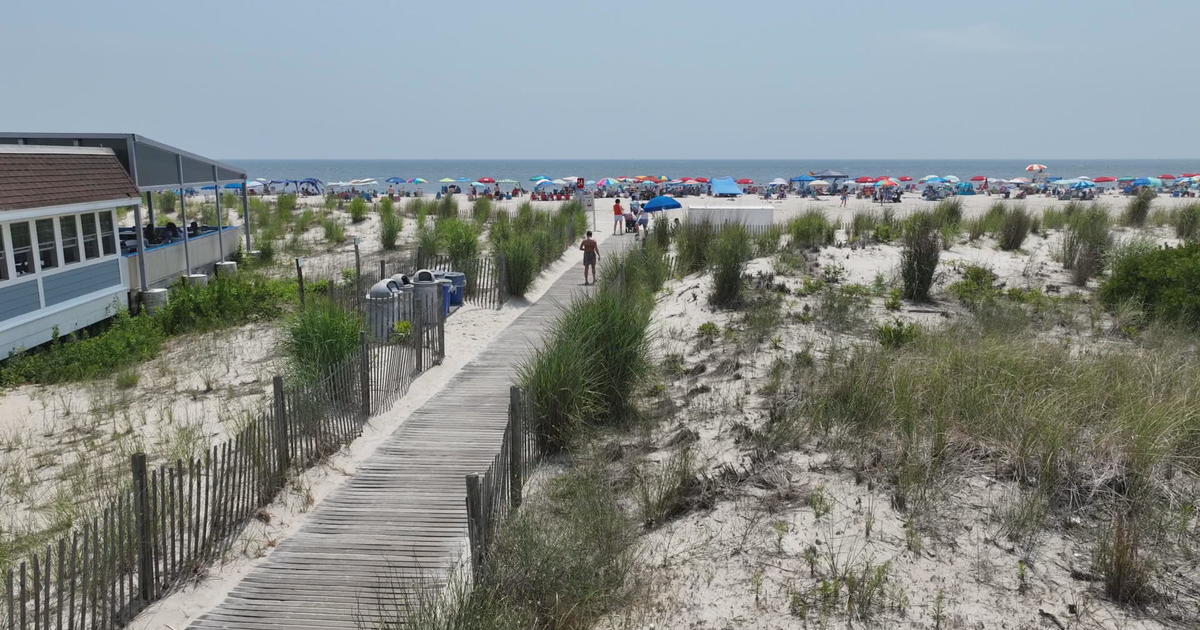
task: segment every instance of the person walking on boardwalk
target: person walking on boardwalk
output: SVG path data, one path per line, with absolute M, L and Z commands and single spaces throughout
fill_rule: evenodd
M 586 231 L 586 238 L 582 241 L 579 249 L 583 251 L 583 265 L 585 281 L 584 286 L 589 284 L 588 277 L 589 267 L 591 270 L 591 281 L 594 285 L 596 281 L 596 265 L 599 258 L 599 252 L 598 243 L 592 237 L 593 235 L 591 231 Z
M 613 207 L 614 223 L 613 229 L 615 234 L 620 234 L 624 232 L 624 217 L 625 211 L 620 204 L 620 200 L 618 197 L 614 203 Z

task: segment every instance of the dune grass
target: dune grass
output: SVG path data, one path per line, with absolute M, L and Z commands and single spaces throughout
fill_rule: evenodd
M 810 209 L 802 215 L 791 220 L 787 226 L 787 232 L 790 237 L 790 245 L 795 248 L 806 249 L 817 248 L 834 243 L 837 226 L 832 223 L 821 210 Z
M 1005 251 L 1014 251 L 1019 249 L 1032 230 L 1033 219 L 1022 206 L 1006 207 L 998 232 L 997 238 L 1000 248 Z
M 937 220 L 935 216 L 928 212 L 918 212 L 910 216 L 905 222 L 902 240 L 901 263 L 901 274 L 903 297 L 910 300 L 925 301 L 929 299 L 929 293 L 934 281 L 941 250 Z
M 1110 219 L 1107 209 L 1102 206 L 1092 205 L 1071 212 L 1066 225 L 1061 252 L 1064 268 L 1072 272 L 1072 281 L 1079 286 L 1085 286 L 1087 281 L 1103 271 L 1105 260 L 1112 243 L 1110 232 Z
M 713 262 L 713 290 L 709 297 L 709 303 L 715 306 L 726 308 L 737 307 L 741 302 L 744 282 L 743 270 L 752 253 L 752 246 L 750 234 L 744 225 L 735 223 L 723 227 L 717 236 L 712 254 Z
M 572 201 L 562 205 L 554 212 L 535 210 L 529 202 L 523 203 L 511 217 L 506 213 L 498 213 L 491 225 L 489 238 L 493 251 L 503 257 L 505 263 L 506 287 L 510 295 L 524 296 L 540 272 L 561 258 L 565 248 L 579 242 L 586 231 L 587 219 L 582 206 L 579 202 Z
M 1128 202 L 1122 214 L 1122 224 L 1129 227 L 1141 227 L 1145 226 L 1147 219 L 1150 215 L 1152 204 L 1157 195 L 1155 191 L 1147 187 L 1138 191 Z

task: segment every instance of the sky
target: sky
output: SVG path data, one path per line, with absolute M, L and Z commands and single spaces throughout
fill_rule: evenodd
M 204 155 L 222 158 L 897 158 L 1188 158 L 1200 156 L 1200 82 L 1195 73 L 1200 3 L 1193 0 L 1130 2 L 755 1 L 711 2 L 707 0 L 443 2 L 368 0 L 323 1 L 4 0 L 0 17 L 0 131 L 134 132 Z

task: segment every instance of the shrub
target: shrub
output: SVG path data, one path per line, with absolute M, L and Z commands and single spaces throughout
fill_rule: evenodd
M 663 252 L 669 249 L 671 241 L 671 228 L 670 223 L 665 219 L 653 221 L 651 234 L 654 241 Z
M 238 273 L 232 275 L 215 277 L 206 285 L 191 285 L 181 281 L 172 286 L 167 304 L 155 315 L 166 335 L 174 335 L 195 331 L 213 330 L 228 326 L 272 319 L 282 315 L 285 306 L 296 297 L 295 289 L 290 282 L 270 279 L 254 273 Z
M 508 294 L 520 297 L 525 295 L 536 278 L 539 272 L 537 256 L 529 235 L 521 234 L 505 240 L 500 247 L 499 252 L 504 258 L 505 264 L 505 281 Z
M 921 334 L 921 327 L 914 323 L 906 323 L 897 319 L 892 323 L 887 323 L 880 325 L 876 328 L 876 338 L 883 347 L 893 349 L 906 345 L 916 340 Z
M 1152 203 L 1157 194 L 1154 190 L 1147 187 L 1143 187 L 1129 201 L 1122 216 L 1122 221 L 1123 225 L 1134 227 L 1140 227 L 1144 226 L 1149 215 Z
M 1172 215 L 1172 224 L 1175 230 L 1176 237 L 1183 240 L 1191 242 L 1200 241 L 1200 203 L 1192 203 L 1176 210 Z
M 295 210 L 297 199 L 296 194 L 279 194 L 276 201 L 276 207 L 281 214 L 286 213 L 290 213 Z
M 820 210 L 810 209 L 799 217 L 793 219 L 788 225 L 788 230 L 792 247 L 805 249 L 816 248 L 833 243 L 836 233 L 836 228 Z
M 435 214 L 440 218 L 458 218 L 459 212 L 457 201 L 450 195 L 445 195 L 439 200 L 433 203 Z
M 417 240 L 417 254 L 419 265 L 424 265 L 426 261 L 431 259 L 437 255 L 440 250 L 442 231 L 435 225 L 433 229 L 426 227 L 419 227 L 416 234 Z
M 778 251 L 782 234 L 782 229 L 775 225 L 772 225 L 767 227 L 754 236 L 754 257 L 764 257 L 773 255 Z
M 709 222 L 683 222 L 676 233 L 676 248 L 678 259 L 678 268 L 681 274 L 695 273 L 704 269 L 708 266 L 710 251 L 717 232 L 716 228 Z
M 395 210 L 394 203 L 390 196 L 384 195 L 379 202 L 378 211 L 381 217 L 390 214 L 394 214 Z
M 325 240 L 332 244 L 339 244 L 345 241 L 345 227 L 341 222 L 331 217 L 322 220 L 322 226 Z
M 178 194 L 172 190 L 166 190 L 159 193 L 155 194 L 155 207 L 157 211 L 167 214 L 175 212 L 176 204 L 178 200 Z
M 46 384 L 98 378 L 156 356 L 160 351 L 165 335 L 156 319 L 148 316 L 133 317 L 122 309 L 108 324 L 93 333 L 84 329 L 61 339 L 56 337 L 49 345 L 34 351 L 13 354 L 0 365 L 0 385 L 14 385 L 24 383 Z
M 995 286 L 996 276 L 989 268 L 975 265 L 968 265 L 964 270 L 964 279 L 947 287 L 949 292 L 965 304 L 974 305 L 994 297 L 998 294 L 998 290 Z
M 933 220 L 938 227 L 951 227 L 957 230 L 961 223 L 963 218 L 962 203 L 961 199 L 957 197 L 952 197 L 939 201 L 932 210 L 932 214 Z
M 928 300 L 940 255 L 939 236 L 934 216 L 927 212 L 918 212 L 909 217 L 905 224 L 901 256 L 901 275 L 904 299 L 923 301 Z
M 1088 279 L 1103 271 L 1104 261 L 1111 243 L 1109 231 L 1110 220 L 1107 210 L 1101 206 L 1092 206 L 1071 213 L 1064 233 L 1062 255 L 1064 268 L 1072 272 L 1072 281 L 1079 286 L 1085 286 Z
M 1031 231 L 1032 219 L 1023 207 L 1012 207 L 1005 212 L 999 232 L 999 244 L 1001 249 L 1005 251 L 1013 251 L 1019 249 Z
M 1062 229 L 1066 224 L 1068 218 L 1067 214 L 1063 211 L 1051 208 L 1047 208 L 1042 214 L 1041 224 L 1046 230 L 1057 229 Z
M 712 256 L 714 265 L 713 290 L 709 297 L 710 304 L 727 308 L 736 306 L 740 303 L 744 281 L 742 276 L 744 267 L 751 254 L 750 234 L 742 224 L 731 224 L 724 227 L 718 235 Z
M 1009 209 L 1003 201 L 997 201 L 992 203 L 988 210 L 981 218 L 982 227 L 984 232 L 991 234 L 996 234 L 1000 232 Z
M 481 223 L 487 222 L 491 215 L 493 210 L 493 205 L 491 199 L 487 197 L 478 197 L 472 205 L 472 217 L 476 222 Z
M 480 228 L 476 224 L 456 218 L 439 220 L 437 228 L 439 242 L 444 245 L 446 252 L 455 268 L 460 269 L 464 268 L 469 261 L 475 261 L 478 257 Z
M 1099 297 L 1106 306 L 1114 309 L 1122 304 L 1130 302 L 1138 304 L 1154 318 L 1182 322 L 1192 326 L 1200 325 L 1200 244 L 1192 243 L 1178 248 L 1145 250 L 1126 254 L 1115 260 L 1111 275 L 1100 287 Z
M 849 234 L 850 240 L 855 241 L 865 241 L 870 240 L 879 222 L 879 218 L 877 214 L 871 210 L 867 212 L 855 212 L 850 223 Z
M 366 220 L 368 212 L 366 201 L 361 196 L 357 196 L 352 198 L 349 205 L 349 211 L 352 223 L 360 223 Z
M 325 299 L 313 297 L 305 308 L 292 316 L 286 328 L 284 345 L 296 378 L 306 381 L 318 379 L 335 366 L 352 355 L 359 347 L 362 325 L 358 316 Z
M 403 231 L 403 218 L 393 212 L 381 213 L 380 236 L 381 247 L 386 250 L 392 250 L 396 249 L 398 236 Z

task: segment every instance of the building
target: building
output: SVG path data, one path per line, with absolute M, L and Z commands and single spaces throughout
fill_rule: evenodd
M 238 250 L 244 235 L 246 250 L 251 248 L 244 171 L 132 134 L 28 134 L 0 133 L 0 358 L 98 322 L 138 302 L 140 294 L 174 283 L 180 276 L 203 276 Z M 204 220 L 189 215 L 186 191 L 207 187 L 235 186 L 241 197 L 241 226 L 224 225 L 220 194 L 216 195 L 216 225 L 203 225 Z M 175 189 L 179 194 L 179 224 L 171 228 L 157 227 L 152 195 L 141 194 Z M 119 217 L 127 212 L 133 214 L 133 226 L 121 227 Z

